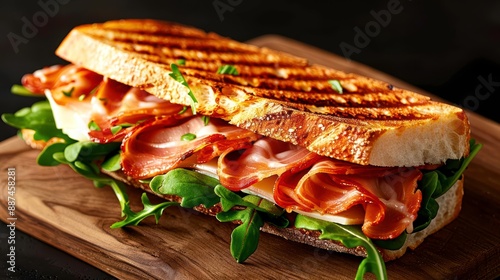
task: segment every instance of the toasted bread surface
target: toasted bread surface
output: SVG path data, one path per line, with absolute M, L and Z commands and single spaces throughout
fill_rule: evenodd
M 198 113 L 224 119 L 237 126 L 248 129 L 260 134 L 305 147 L 318 154 L 363 165 L 390 166 L 412 166 L 443 163 L 446 159 L 456 159 L 468 154 L 469 124 L 463 109 L 432 101 L 427 97 L 395 87 L 385 82 L 317 65 L 308 64 L 307 60 L 280 52 L 241 43 L 193 28 L 167 22 L 148 20 L 120 20 L 103 23 L 79 26 L 72 30 L 56 51 L 59 56 L 71 62 L 123 83 L 143 89 L 159 97 L 172 102 L 189 106 L 192 101 L 188 95 L 188 89 L 170 77 L 170 64 L 183 60 L 179 67 L 198 101 L 196 109 Z M 234 65 L 240 73 L 236 76 L 216 74 L 217 68 L 226 64 Z M 329 83 L 336 79 L 342 86 L 342 93 L 336 92 Z

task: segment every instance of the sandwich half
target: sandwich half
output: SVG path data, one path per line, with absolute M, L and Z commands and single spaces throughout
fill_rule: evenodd
M 468 119 L 463 110 L 381 81 L 309 63 L 305 59 L 264 48 L 252 46 L 197 29 L 173 23 L 151 20 L 120 20 L 80 26 L 72 30 L 55 53 L 72 64 L 45 68 L 24 76 L 21 91 L 45 95 L 47 100 L 15 114 L 3 114 L 3 121 L 21 129 L 24 141 L 43 150 L 38 159 L 39 165 L 67 164 L 99 186 L 108 185 L 113 188 L 120 202 L 124 219 L 111 227 L 135 225 L 150 215 L 158 219 L 166 207 L 178 205 L 216 216 L 219 221 L 238 224 L 231 237 L 231 252 L 238 262 L 244 262 L 256 249 L 260 230 L 320 248 L 367 257 L 360 266 L 358 277 L 369 271 L 381 279 L 386 278 L 384 262 L 398 258 L 409 248 L 414 249 L 427 237 L 455 219 L 459 214 L 463 192 L 463 172 L 481 146 L 471 141 Z M 134 213 L 129 207 L 124 184 L 137 187 L 166 199 L 163 204 L 151 205 L 147 195 L 143 195 L 144 210 Z

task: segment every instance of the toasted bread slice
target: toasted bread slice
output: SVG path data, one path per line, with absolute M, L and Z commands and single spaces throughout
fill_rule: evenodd
M 140 88 L 172 102 L 189 106 L 192 101 L 188 95 L 188 89 L 170 77 L 170 64 L 182 59 L 186 64 L 178 66 L 198 101 L 196 111 L 201 114 L 224 119 L 235 125 L 269 137 L 299 145 L 319 154 L 363 165 L 388 166 L 413 166 L 442 163 L 448 159 L 457 159 L 467 154 L 470 134 L 468 120 L 463 109 L 432 101 L 427 97 L 395 87 L 385 82 L 316 65 L 311 65 L 304 59 L 268 49 L 251 46 L 193 28 L 171 23 L 151 20 L 120 20 L 105 23 L 79 26 L 72 30 L 56 51 L 57 55 L 71 62 L 123 83 Z M 240 73 L 236 76 L 216 74 L 217 67 L 226 64 L 234 65 Z M 341 94 L 329 85 L 331 80 L 339 81 L 343 89 Z

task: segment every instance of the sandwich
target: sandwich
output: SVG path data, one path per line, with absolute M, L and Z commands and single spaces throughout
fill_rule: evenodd
M 3 121 L 20 129 L 20 136 L 31 146 L 42 150 L 37 159 L 38 164 L 49 166 L 64 164 L 93 181 L 96 187 L 110 186 L 115 191 L 123 216 L 112 228 L 137 225 L 145 218 L 153 215 L 157 221 L 167 207 L 184 207 L 215 216 L 218 221 L 235 223 L 235 228 L 231 236 L 230 252 L 238 262 L 245 262 L 256 249 L 261 231 L 320 248 L 364 257 L 357 272 L 357 279 L 370 272 L 380 279 L 387 278 L 384 262 L 402 257 L 408 248 L 414 249 L 428 236 L 445 226 L 459 215 L 463 193 L 464 170 L 482 146 L 470 138 L 470 127 L 464 110 L 378 80 L 309 63 L 306 59 L 265 48 L 253 46 L 180 24 L 153 20 L 119 20 L 79 26 L 71 31 L 55 52 L 70 64 L 47 67 L 24 76 L 21 85 L 14 85 L 13 92 L 47 98 L 14 114 L 2 114 Z M 145 208 L 136 212 L 130 208 L 127 193 L 128 186 L 143 189 L 142 202 Z M 166 200 L 158 204 L 152 204 L 148 195 L 158 195 Z

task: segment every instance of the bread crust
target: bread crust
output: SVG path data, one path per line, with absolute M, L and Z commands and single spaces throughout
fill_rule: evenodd
M 305 59 L 262 48 L 247 45 L 196 29 L 166 22 L 146 20 L 123 20 L 77 27 L 65 38 L 56 52 L 62 58 L 120 82 L 143 89 L 161 98 L 183 105 L 191 105 L 188 89 L 168 76 L 171 71 L 169 65 L 179 58 L 186 58 L 186 64 L 181 70 L 198 101 L 197 111 L 202 114 L 224 119 L 235 125 L 272 138 L 302 146 L 318 154 L 363 165 L 388 166 L 413 166 L 442 163 L 448 159 L 458 159 L 467 154 L 470 130 L 468 121 L 463 109 L 432 101 L 427 97 L 395 87 L 387 83 L 317 65 L 309 65 Z M 242 72 L 237 76 L 214 74 L 214 68 L 222 64 L 234 64 Z M 330 80 L 339 80 L 344 91 L 341 95 L 328 86 Z

